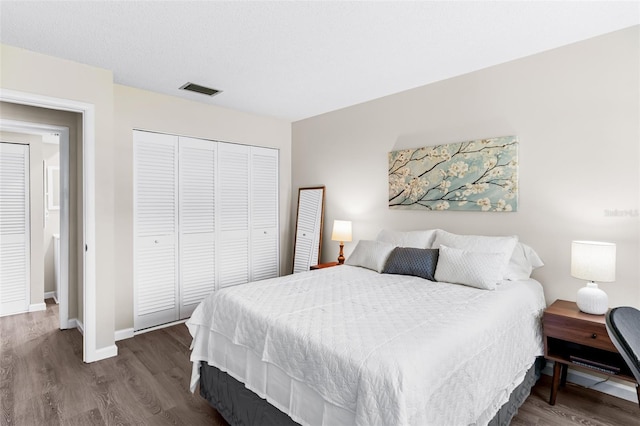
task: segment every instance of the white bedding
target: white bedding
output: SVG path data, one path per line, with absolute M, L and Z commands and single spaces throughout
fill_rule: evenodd
M 521 381 L 536 357 L 543 354 L 540 319 L 545 303 L 541 285 L 534 280 L 502 282 L 494 292 L 459 285 L 431 282 L 417 277 L 383 274 L 361 268 L 344 265 L 223 289 L 212 294 L 197 307 L 187 325 L 194 338 L 191 359 L 194 363 L 192 389 L 197 385 L 199 361 L 206 361 L 244 382 L 246 386 L 302 424 L 415 425 L 453 425 L 486 424 L 507 400 L 510 393 Z

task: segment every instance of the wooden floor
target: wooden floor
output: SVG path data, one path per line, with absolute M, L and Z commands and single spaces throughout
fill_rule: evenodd
M 190 335 L 183 324 L 144 334 L 117 343 L 119 356 L 90 364 L 82 363 L 82 337 L 77 330 L 58 331 L 57 307 L 48 300 L 46 311 L 0 318 L 0 425 L 30 426 L 35 425 L 209 425 L 222 426 L 227 424 L 203 399 L 188 391 L 191 366 L 189 359 Z M 521 408 L 512 425 L 606 425 L 625 426 L 640 425 L 640 409 L 637 404 L 569 384 L 559 392 L 557 404 L 552 407 L 548 405 L 549 378 L 545 376 L 533 389 L 532 394 Z

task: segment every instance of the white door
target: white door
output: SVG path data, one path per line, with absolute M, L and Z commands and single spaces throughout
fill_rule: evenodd
M 215 212 L 217 143 L 210 141 L 179 137 L 179 235 L 180 283 L 179 287 L 180 297 L 179 318 L 183 319 L 189 317 L 199 302 L 215 290 L 216 275 L 215 258 L 216 253 Z
M 0 143 L 0 316 L 28 311 L 30 298 L 30 260 L 29 181 L 29 149 L 27 145 Z
M 250 147 L 226 143 L 219 143 L 218 148 L 219 207 L 218 211 L 219 243 L 218 263 L 220 288 L 249 282 L 249 155 Z
M 178 288 L 177 223 L 178 137 L 174 136 L 138 131 L 134 131 L 134 322 L 134 329 L 138 330 L 173 321 L 178 320 Z
M 250 220 L 251 224 L 251 282 L 279 276 L 278 211 L 279 204 L 278 189 L 278 151 L 274 149 L 255 147 L 251 147 L 251 188 L 250 192 L 251 210 Z

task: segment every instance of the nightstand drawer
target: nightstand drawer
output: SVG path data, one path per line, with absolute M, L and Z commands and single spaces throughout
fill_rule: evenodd
M 609 337 L 604 324 L 586 322 L 579 319 L 545 314 L 543 320 L 544 331 L 546 336 L 552 337 L 572 342 L 613 352 L 617 352 Z

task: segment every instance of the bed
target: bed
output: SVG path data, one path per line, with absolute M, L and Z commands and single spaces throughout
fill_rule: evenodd
M 223 289 L 205 298 L 186 324 L 193 337 L 191 391 L 199 385 L 201 394 L 232 424 L 375 425 L 432 425 L 507 424 L 540 373 L 539 357 L 543 354 L 540 320 L 545 303 L 541 284 L 527 276 L 535 266 L 532 252 L 512 238 L 506 245 L 492 237 L 464 236 L 434 231 L 417 242 L 384 240 L 359 242 L 346 265 L 302 273 Z M 519 250 L 526 259 L 514 268 L 509 266 Z

